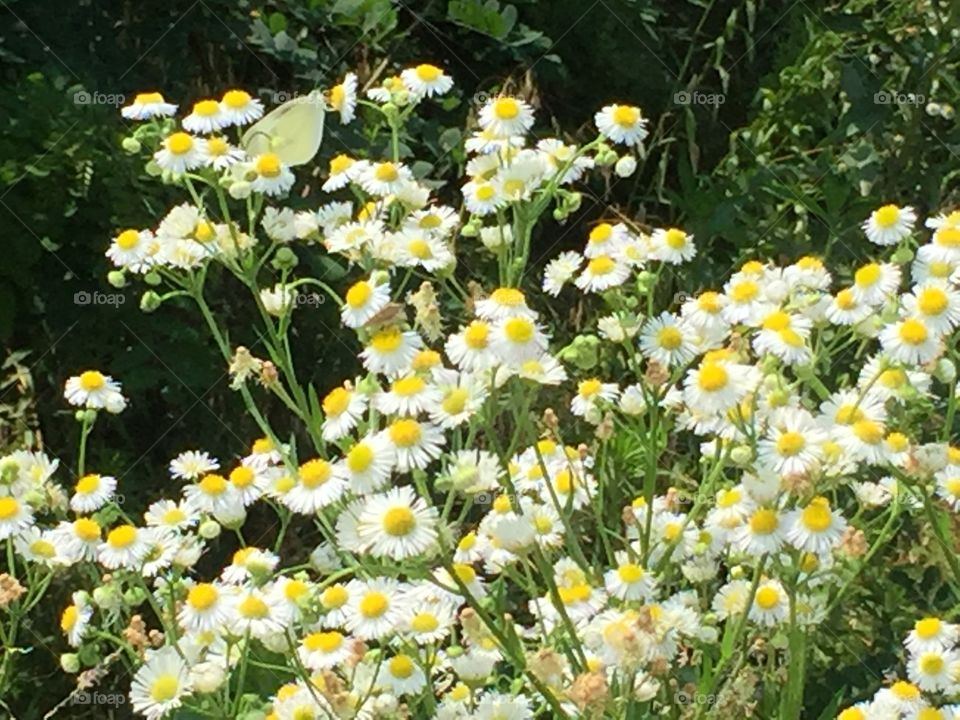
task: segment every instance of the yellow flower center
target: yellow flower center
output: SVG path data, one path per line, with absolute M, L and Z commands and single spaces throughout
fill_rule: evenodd
M 486 202 L 492 199 L 496 193 L 495 189 L 492 185 L 484 184 L 477 187 L 475 191 L 475 195 L 476 199 L 482 202 Z
M 262 599 L 253 595 L 249 595 L 238 605 L 238 612 L 242 617 L 250 619 L 260 619 L 269 616 L 269 607 Z
M 938 636 L 940 632 L 942 625 L 941 621 L 937 618 L 929 617 L 920 620 L 915 623 L 914 629 L 917 636 L 923 640 L 929 640 Z
M 75 487 L 76 494 L 87 495 L 96 492 L 100 484 L 100 476 L 95 474 L 88 474 L 81 478 L 77 483 Z
M 97 371 L 85 371 L 80 376 L 80 385 L 82 389 L 88 392 L 93 392 L 102 389 L 106 384 L 106 380 L 104 375 Z
M 921 697 L 919 688 L 911 683 L 904 681 L 897 681 L 890 688 L 893 694 L 899 698 L 905 700 L 915 700 Z
M 74 533 L 85 542 L 91 542 L 100 540 L 101 536 L 101 527 L 96 521 L 88 518 L 80 518 L 73 522 Z M 3 518 L 2 507 L 2 500 L 0 500 L 0 518 Z
M 870 263 L 857 270 L 854 277 L 855 284 L 860 287 L 871 287 L 877 283 L 881 278 L 882 274 L 881 267 L 875 263 Z
M 938 653 L 927 653 L 920 657 L 919 664 L 920 671 L 927 675 L 935 675 L 939 674 L 943 671 L 945 664 L 942 656 Z
M 770 610 L 776 607 L 780 602 L 780 593 L 775 587 L 765 586 L 756 591 L 755 601 L 758 607 L 764 610 Z
M 373 462 L 375 457 L 373 452 L 368 445 L 361 443 L 353 447 L 347 454 L 346 461 L 347 465 L 351 472 L 356 473 L 361 473 L 367 470 Z
M 237 110 L 245 108 L 251 101 L 251 97 L 247 92 L 240 90 L 231 90 L 226 92 L 222 100 L 225 105 L 231 109 Z
M 953 248 L 960 247 L 960 228 L 954 227 L 943 227 L 935 233 L 934 238 L 935 242 L 942 246 Z
M 400 448 L 408 448 L 416 445 L 420 442 L 422 435 L 422 430 L 418 421 L 410 418 L 405 418 L 394 422 L 389 428 L 389 436 L 394 445 Z
M 863 442 L 870 445 L 875 445 L 879 443 L 883 440 L 884 432 L 883 426 L 878 422 L 867 419 L 863 419 L 855 422 L 852 428 L 856 437 Z
M 377 352 L 387 354 L 397 351 L 402 346 L 403 336 L 401 330 L 397 327 L 390 327 L 375 334 L 370 341 L 371 345 Z
M 354 165 L 354 159 L 347 155 L 343 154 L 339 154 L 331 159 L 329 164 L 330 174 L 333 175 L 337 175 L 345 171 Z
M 177 132 L 170 135 L 165 141 L 166 150 L 175 155 L 183 155 L 191 151 L 194 144 L 193 139 L 189 134 L 182 132 Z
M 525 305 L 525 297 L 522 291 L 514 288 L 498 288 L 491 293 L 491 300 L 498 305 L 505 307 L 521 307 Z
M 589 242 L 594 243 L 601 243 L 611 239 L 613 232 L 613 227 L 608 223 L 601 223 L 592 229 L 589 235 Z
M 324 414 L 330 417 L 338 417 L 348 409 L 351 398 L 351 393 L 342 387 L 338 387 L 327 394 L 322 402 L 322 407 Z
M 917 306 L 923 315 L 938 316 L 948 309 L 949 299 L 947 293 L 941 289 L 936 287 L 924 288 L 918 295 L 917 300 Z
M 708 291 L 701 294 L 697 300 L 697 307 L 701 310 L 710 314 L 718 314 L 721 310 L 720 295 L 716 292 L 712 291 Z
M 390 509 L 384 514 L 382 523 L 384 531 L 389 535 L 395 537 L 402 537 L 410 534 L 416 527 L 416 518 L 413 512 L 409 507 L 403 506 L 399 506 Z
M 437 81 L 443 72 L 436 66 L 429 64 L 420 64 L 415 69 L 415 73 L 420 80 L 426 83 L 431 83 Z
M 629 128 L 635 125 L 640 118 L 640 112 L 638 108 L 630 106 L 620 105 L 616 105 L 613 110 L 612 116 L 615 123 L 620 126 L 625 128 Z
M 122 232 L 117 236 L 116 241 L 119 248 L 123 250 L 133 250 L 139 243 L 140 239 L 140 235 L 138 231 L 131 229 L 129 229 Z
M 775 510 L 762 508 L 754 512 L 750 520 L 750 525 L 751 531 L 755 534 L 764 535 L 768 535 L 774 532 L 779 526 L 779 516 Z
M 896 205 L 888 204 L 875 211 L 873 215 L 875 223 L 881 228 L 886 229 L 894 227 L 898 222 L 900 215 L 900 210 Z
M 903 433 L 897 432 L 892 432 L 886 436 L 885 441 L 889 449 L 895 452 L 903 452 L 909 448 L 909 439 Z
M 449 391 L 441 402 L 442 409 L 449 415 L 457 415 L 463 412 L 469 398 L 469 394 L 467 390 L 458 387 Z
M 665 232 L 665 242 L 667 246 L 674 250 L 681 250 L 685 247 L 687 239 L 686 233 L 680 229 L 670 228 Z
M 835 297 L 835 301 L 837 305 L 841 310 L 848 311 L 853 309 L 856 307 L 857 303 L 852 290 L 848 288 L 839 291 Z
M 389 660 L 389 671 L 395 678 L 405 679 L 409 678 L 415 672 L 415 666 L 412 660 L 407 655 L 398 655 Z
M 520 105 L 515 99 L 506 97 L 496 99 L 493 104 L 493 113 L 498 119 L 505 120 L 511 120 L 517 117 L 520 113 Z
M 642 567 L 634 563 L 627 563 L 618 567 L 617 573 L 621 581 L 628 584 L 636 583 L 644 577 L 644 571 Z
M 364 618 L 371 619 L 375 619 L 381 617 L 389 609 L 389 601 L 387 597 L 384 593 L 377 591 L 371 591 L 364 596 L 359 604 L 359 612 Z
M 304 595 L 308 592 L 308 587 L 305 582 L 298 580 L 292 580 L 284 586 L 284 594 L 287 600 L 294 602 L 296 602 Z
M 382 182 L 391 183 L 396 181 L 399 177 L 399 172 L 395 164 L 389 162 L 385 162 L 378 165 L 374 173 L 376 179 Z
M 901 325 L 899 331 L 899 336 L 902 341 L 909 345 L 918 345 L 922 344 L 927 340 L 928 332 L 924 324 L 920 321 L 914 318 L 907 318 Z
M 217 137 L 212 137 L 207 139 L 207 151 L 210 156 L 217 157 L 225 155 L 229 149 L 229 145 L 223 138 Z
M 835 415 L 835 422 L 847 425 L 852 424 L 864 418 L 864 411 L 855 405 L 846 404 L 839 407 Z
M 306 648 L 311 651 L 320 651 L 324 653 L 332 653 L 341 647 L 343 643 L 343 635 L 335 631 L 323 632 L 312 633 L 305 637 L 303 643 Z
M 775 311 L 767 316 L 763 322 L 764 329 L 775 331 L 781 331 L 790 327 L 791 318 L 789 314 L 783 311 Z
M 435 631 L 439 626 L 439 622 L 437 618 L 434 614 L 427 612 L 420 612 L 413 617 L 410 624 L 412 629 L 416 632 L 421 633 L 429 633 Z
M 413 396 L 423 391 L 426 387 L 426 382 L 420 376 L 412 375 L 393 381 L 392 388 L 393 393 L 402 397 L 408 397 Z
M 464 332 L 464 342 L 470 348 L 476 350 L 481 350 L 487 347 L 488 343 L 489 329 L 489 325 L 482 321 L 473 321 Z
M 219 598 L 219 592 L 216 587 L 209 583 L 200 583 L 191 588 L 188 593 L 187 600 L 188 605 L 195 610 L 202 611 L 209 609 L 216 603 Z
M 735 506 L 741 499 L 741 493 L 735 489 L 733 489 L 720 491 L 717 496 L 717 506 L 725 509 Z
M 343 585 L 337 584 L 325 589 L 321 597 L 321 601 L 325 608 L 330 609 L 336 609 L 341 607 L 348 601 L 349 597 L 348 591 Z
M 525 318 L 517 317 L 508 319 L 504 327 L 504 331 L 507 339 L 513 343 L 522 345 L 531 342 L 534 336 L 535 327 L 531 321 Z
M 662 348 L 671 351 L 675 350 L 681 347 L 683 339 L 681 331 L 676 326 L 667 326 L 658 331 L 657 338 L 657 343 Z
M 193 114 L 205 117 L 212 117 L 219 113 L 220 107 L 219 103 L 215 100 L 201 100 L 193 105 Z
M 56 555 L 56 548 L 52 543 L 46 540 L 40 539 L 33 542 L 29 547 L 30 551 L 38 557 L 51 558 Z
M 151 93 L 143 93 L 135 95 L 134 104 L 139 105 L 160 104 L 164 102 L 163 95 L 157 92 L 153 92 Z
M 281 173 L 281 162 L 278 156 L 273 153 L 267 152 L 258 157 L 255 164 L 256 171 L 260 176 L 268 178 L 277 178 Z
M 812 532 L 823 532 L 830 528 L 832 524 L 832 517 L 827 499 L 822 497 L 817 497 L 809 503 L 807 507 L 801 512 L 801 519 L 805 527 Z
M 206 495 L 217 496 L 227 491 L 228 484 L 226 479 L 217 474 L 208 474 L 203 477 L 199 483 L 200 490 Z
M 742 304 L 748 303 L 755 299 L 759 293 L 759 287 L 754 281 L 743 281 L 738 283 L 732 288 L 731 297 L 734 302 Z
M 325 460 L 317 458 L 309 461 L 300 466 L 299 473 L 300 484 L 309 489 L 313 489 L 319 487 L 329 480 L 332 474 L 332 470 L 330 464 Z
M 803 450 L 806 444 L 806 440 L 801 433 L 794 431 L 789 431 L 781 434 L 777 440 L 776 445 L 777 452 L 782 456 L 787 457 L 795 456 Z
M 108 533 L 107 542 L 113 549 L 125 549 L 132 545 L 137 540 L 137 529 L 131 525 L 124 525 L 116 527 Z
M 367 304 L 373 293 L 371 285 L 365 281 L 359 281 L 349 288 L 345 298 L 347 305 L 354 309 L 358 309 Z
M 150 692 L 150 696 L 153 701 L 157 703 L 162 703 L 167 702 L 175 698 L 179 690 L 179 681 L 176 675 L 170 674 L 164 674 L 155 678 L 151 685 Z
M 600 380 L 596 379 L 589 379 L 579 383 L 578 389 L 578 393 L 581 398 L 588 399 L 599 393 L 602 389 L 602 384 Z
M 63 612 L 61 616 L 60 623 L 61 630 L 66 633 L 71 631 L 75 625 L 79 616 L 78 608 L 74 605 L 69 605 Z
M 616 267 L 615 261 L 607 255 L 601 255 L 590 260 L 588 267 L 589 271 L 595 275 L 605 275 L 611 273 Z
M 719 364 L 707 362 L 702 365 L 698 374 L 698 382 L 699 386 L 703 391 L 710 392 L 716 392 L 726 387 L 729 381 L 729 377 L 726 369 Z
M 255 473 L 250 467 L 244 466 L 240 466 L 231 471 L 229 479 L 231 483 L 238 489 L 243 489 L 253 485 L 256 477 Z

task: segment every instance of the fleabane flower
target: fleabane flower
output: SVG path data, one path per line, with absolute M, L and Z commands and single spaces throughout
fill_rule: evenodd
M 412 95 L 416 97 L 430 97 L 446 94 L 453 86 L 453 79 L 435 65 L 424 63 L 402 71 L 400 77 L 403 83 Z
M 349 288 L 344 298 L 344 304 L 341 310 L 341 319 L 344 325 L 351 328 L 357 328 L 362 326 L 383 310 L 390 301 L 390 289 L 387 283 L 376 283 L 371 280 L 360 280 Z
M 678 228 L 656 229 L 651 236 L 652 251 L 650 257 L 671 264 L 679 264 L 693 259 L 697 253 L 697 249 L 693 242 L 693 236 Z
M 595 114 L 595 124 L 602 135 L 616 143 L 632 146 L 640 145 L 648 133 L 646 126 L 648 122 L 642 116 L 640 109 L 634 106 L 614 104 L 606 106 Z
M 64 398 L 72 405 L 92 409 L 105 409 L 111 413 L 120 413 L 126 406 L 126 400 L 122 394 L 120 384 L 111 377 L 94 370 L 89 370 L 68 379 L 65 386 Z
M 502 363 L 514 367 L 521 365 L 525 362 L 539 359 L 546 351 L 548 340 L 535 321 L 523 315 L 515 315 L 502 320 L 495 325 L 492 343 L 492 349 Z
M 220 102 L 223 126 L 233 125 L 238 126 L 245 125 L 262 117 L 264 110 L 262 103 L 257 99 L 252 98 L 246 91 L 235 89 L 225 92 Z
M 188 666 L 175 647 L 166 646 L 157 651 L 148 650 L 144 663 L 133 677 L 130 692 L 130 699 L 133 710 L 143 715 L 149 720 L 158 720 L 181 706 L 183 699 L 192 693 L 192 681 Z
M 161 148 L 154 155 L 154 159 L 158 166 L 176 175 L 181 175 L 203 165 L 206 143 L 204 139 L 195 137 L 185 132 L 174 132 L 163 140 Z
M 399 326 L 394 325 L 380 329 L 370 337 L 368 344 L 360 355 L 368 371 L 382 373 L 390 377 L 398 375 L 408 368 L 418 350 L 423 347 L 423 342 L 418 333 L 411 330 L 404 331 Z
M 817 554 L 823 554 L 829 551 L 838 543 L 846 529 L 847 523 L 843 517 L 831 509 L 829 501 L 826 497 L 816 496 L 804 507 L 789 514 L 785 520 L 788 527 L 786 539 L 798 549 Z
M 110 501 L 117 485 L 116 479 L 110 476 L 103 476 L 96 474 L 87 474 L 78 480 L 74 489 L 74 494 L 70 500 L 71 509 L 78 513 L 90 513 L 94 512 Z
M 349 71 L 343 81 L 330 89 L 328 96 L 329 103 L 333 110 L 338 113 L 341 124 L 349 124 L 355 116 L 358 84 L 357 76 Z
M 623 284 L 631 275 L 632 269 L 630 265 L 617 256 L 605 255 L 598 255 L 588 261 L 575 282 L 578 287 L 587 292 L 601 292 Z
M 884 350 L 892 360 L 908 365 L 919 365 L 927 363 L 939 355 L 942 350 L 942 343 L 936 333 L 928 327 L 925 320 L 920 317 L 909 317 L 885 327 L 880 333 L 880 340 Z
M 488 101 L 481 109 L 479 113 L 479 124 L 483 130 L 489 130 L 501 138 L 525 134 L 533 124 L 534 118 L 532 108 L 524 100 L 506 95 L 496 97 Z
M 398 561 L 414 557 L 422 557 L 434 550 L 438 538 L 436 527 L 439 518 L 436 509 L 429 505 L 421 498 L 417 497 L 409 487 L 392 488 L 385 493 L 367 497 L 358 514 L 355 531 L 361 546 L 360 552 L 368 553 L 376 557 L 387 557 Z
M 121 109 L 121 115 L 125 118 L 135 120 L 144 120 L 156 117 L 169 117 L 176 113 L 177 105 L 166 102 L 160 92 L 150 92 L 137 94 L 131 104 Z
M 909 236 L 918 217 L 911 206 L 901 207 L 894 204 L 887 204 L 872 212 L 869 218 L 863 223 L 862 228 L 871 242 L 880 246 L 892 246 Z
M 210 134 L 228 125 L 228 119 L 223 111 L 219 102 L 211 99 L 205 99 L 195 103 L 190 114 L 182 120 L 182 126 L 188 132 L 200 134 Z
M 295 176 L 289 168 L 275 153 L 265 152 L 254 158 L 250 165 L 250 169 L 255 175 L 254 179 L 251 184 L 253 190 L 269 196 L 279 196 L 287 192 L 293 185 L 295 181 Z

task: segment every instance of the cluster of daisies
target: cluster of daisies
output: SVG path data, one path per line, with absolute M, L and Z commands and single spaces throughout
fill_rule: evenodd
M 926 617 L 916 621 L 913 628 L 903 642 L 906 650 L 907 679 L 895 679 L 876 693 L 871 700 L 856 704 L 841 711 L 837 720 L 899 720 L 906 718 L 921 720 L 953 720 L 960 716 L 960 704 L 938 705 L 938 700 L 944 698 L 960 699 L 960 679 L 958 675 L 960 664 L 960 627 L 936 617 Z
M 97 586 L 74 591 L 61 616 L 65 670 L 77 672 L 87 657 L 119 650 L 132 662 L 131 706 L 151 720 L 185 709 L 223 713 L 260 712 L 272 720 L 419 717 L 523 720 L 535 717 L 624 716 L 626 702 L 669 713 L 678 683 L 697 679 L 690 658 L 719 657 L 722 637 L 769 637 L 787 625 L 805 630 L 825 620 L 866 549 L 862 525 L 882 513 L 915 512 L 932 498 L 938 511 L 960 510 L 960 451 L 921 435 L 915 409 L 954 405 L 956 377 L 948 342 L 960 318 L 960 212 L 929 219 L 930 241 L 916 248 L 917 215 L 910 207 L 882 206 L 863 224 L 869 242 L 896 249 L 891 259 L 866 262 L 840 281 L 813 256 L 784 266 L 748 261 L 719 289 L 683 297 L 677 308 L 644 313 L 654 277 L 665 277 L 698 255 L 693 236 L 676 226 L 651 229 L 613 220 L 592 225 L 582 252 L 564 252 L 547 264 L 536 295 L 519 287 L 529 259 L 530 230 L 510 218 L 536 218 L 553 201 L 561 219 L 578 205 L 573 185 L 595 169 L 630 175 L 648 129 L 639 108 L 616 103 L 596 112 L 597 139 L 582 147 L 553 138 L 530 141 L 535 109 L 521 97 L 492 97 L 478 111 L 457 207 L 441 203 L 405 160 L 333 156 L 321 189 L 334 197 L 316 209 L 295 211 L 275 201 L 295 184 L 294 172 L 272 151 L 251 157 L 229 133 L 262 117 L 262 102 L 236 89 L 219 100 L 201 100 L 175 125 L 176 108 L 157 94 L 139 95 L 124 116 L 154 123 L 161 136 L 152 162 L 178 183 L 227 190 L 240 224 L 198 194 L 168 211 L 154 230 L 123 230 L 106 253 L 118 269 L 187 288 L 210 261 L 231 269 L 270 268 L 269 255 L 286 244 L 343 256 L 358 273 L 332 292 L 365 375 L 319 387 L 309 442 L 283 443 L 271 432 L 237 457 L 219 459 L 199 448 L 173 458 L 166 481 L 177 488 L 136 518 L 119 500 L 117 478 L 104 470 L 57 482 L 57 462 L 25 450 L 0 459 L 0 532 L 34 583 L 83 563 Z M 945 622 L 924 619 L 907 640 L 909 676 L 842 717 L 930 718 L 920 692 L 955 694 L 957 630 Z M 422 63 L 362 91 L 352 72 L 322 99 L 346 124 L 365 102 L 390 114 L 451 91 L 453 80 L 438 67 Z M 555 348 L 542 299 L 577 293 L 603 308 L 593 334 Z M 88 431 L 97 412 L 121 412 L 127 404 L 117 381 L 91 369 L 66 382 L 65 396 Z M 288 328 L 300 284 L 287 276 L 256 294 L 272 333 Z M 239 347 L 230 368 L 236 388 L 278 394 L 289 377 L 264 379 L 268 362 Z M 498 281 L 461 287 L 454 271 L 461 238 L 495 259 Z M 691 442 L 700 464 L 680 462 L 669 489 L 656 482 L 668 463 L 662 432 L 675 448 Z M 598 339 L 602 362 L 569 362 L 579 343 Z M 621 449 L 652 444 L 652 449 L 610 461 Z M 431 281 L 457 295 L 451 312 Z M 410 275 L 424 280 L 418 293 L 404 294 Z M 261 697 L 243 684 L 251 678 L 271 691 Z M 533 403 L 538 392 L 550 397 L 551 412 Z M 229 561 L 211 572 L 209 559 L 228 553 Z

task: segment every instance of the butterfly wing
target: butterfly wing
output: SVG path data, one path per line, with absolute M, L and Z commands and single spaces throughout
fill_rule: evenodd
M 250 156 L 256 156 L 268 152 L 273 152 L 286 164 L 290 166 L 302 165 L 312 160 L 318 151 L 322 141 L 325 115 L 323 95 L 318 91 L 313 91 L 307 96 L 295 98 L 276 108 L 248 129 L 242 137 L 241 144 Z

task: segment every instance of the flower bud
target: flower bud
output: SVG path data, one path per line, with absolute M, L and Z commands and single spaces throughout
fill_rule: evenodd
M 734 448 L 731 452 L 731 459 L 735 464 L 743 466 L 749 464 L 753 457 L 753 451 L 747 446 L 740 445 Z
M 207 520 L 200 524 L 198 530 L 198 534 L 203 538 L 209 540 L 213 539 L 219 536 L 221 532 L 221 527 L 219 523 L 214 520 Z
M 914 252 L 909 247 L 901 246 L 894 252 L 891 259 L 895 263 L 899 265 L 904 265 L 910 263 L 914 257 Z
M 949 358 L 941 358 L 937 363 L 934 372 L 936 379 L 945 384 L 950 384 L 956 381 L 957 375 L 956 365 Z
M 80 660 L 78 655 L 74 653 L 65 653 L 60 656 L 60 665 L 62 670 L 67 673 L 72 674 L 79 672 L 81 665 Z
M 147 313 L 151 313 L 157 310 L 162 303 L 162 299 L 159 294 L 152 290 L 149 290 L 144 292 L 141 297 L 140 306 L 141 311 Z
M 142 276 L 146 284 L 153 287 L 159 286 L 162 282 L 162 278 L 158 272 L 151 271 Z
M 217 690 L 222 686 L 225 679 L 225 674 L 224 670 L 219 663 L 209 661 L 205 661 L 196 664 L 191 668 L 190 673 L 193 690 L 202 694 L 211 693 Z
M 228 189 L 228 193 L 232 199 L 240 200 L 248 198 L 252 192 L 252 184 L 244 180 L 238 180 L 231 184 Z
M 126 280 L 124 272 L 120 270 L 109 271 L 107 275 L 107 279 L 110 285 L 115 288 L 120 289 L 124 288 L 126 285 Z
M 136 139 L 132 137 L 127 137 L 122 140 L 121 145 L 122 149 L 129 154 L 136 154 L 140 152 L 142 148 L 141 143 Z
M 616 175 L 622 178 L 630 177 L 636 171 L 637 165 L 636 159 L 631 155 L 624 155 L 616 163 L 614 169 Z
M 150 160 L 145 166 L 145 172 L 151 177 L 159 177 L 163 174 L 163 170 L 154 160 Z
M 283 246 L 277 250 L 271 263 L 276 270 L 291 269 L 297 266 L 299 260 L 295 252 L 288 247 Z

